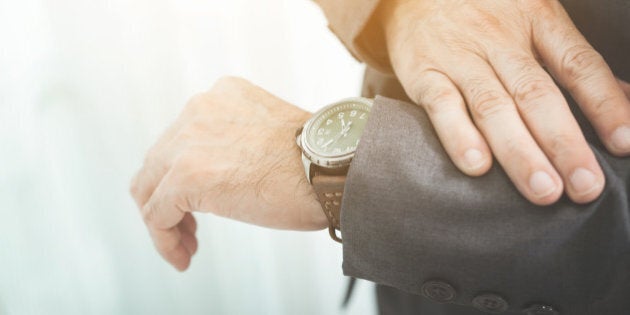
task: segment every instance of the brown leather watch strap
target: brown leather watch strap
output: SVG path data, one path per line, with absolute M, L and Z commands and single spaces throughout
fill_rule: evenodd
M 312 178 L 312 183 L 318 199 L 329 222 L 329 232 L 332 239 L 341 243 L 342 241 L 335 231 L 340 230 L 340 221 L 341 203 L 346 179 L 346 175 L 333 175 L 315 171 Z

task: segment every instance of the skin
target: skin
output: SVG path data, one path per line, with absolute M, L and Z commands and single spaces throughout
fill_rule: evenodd
M 186 270 L 198 248 L 198 242 L 195 235 L 197 226 L 193 212 L 211 213 L 244 222 L 272 228 L 298 230 L 318 230 L 326 227 L 328 223 L 312 187 L 305 179 L 303 167 L 300 161 L 300 150 L 295 144 L 295 130 L 303 125 L 310 117 L 310 113 L 281 100 L 243 79 L 228 77 L 220 80 L 208 91 L 195 96 L 185 107 L 180 115 L 148 152 L 143 165 L 132 181 L 130 191 L 138 207 L 157 250 L 163 258 L 180 271 Z M 630 84 L 619 80 L 619 84 L 630 98 Z
M 148 152 L 143 166 L 131 182 L 131 193 L 140 211 L 157 250 L 165 260 L 181 271 L 187 269 L 193 256 L 197 250 L 196 223 L 193 212 L 208 212 L 244 222 L 272 228 L 298 230 L 318 230 L 327 226 L 327 220 L 311 186 L 306 180 L 300 158 L 300 150 L 295 143 L 295 132 L 312 114 L 279 99 L 244 80 L 236 78 L 222 78 L 210 90 L 195 97 L 188 103 L 180 115 Z
M 520 0 L 508 1 L 486 0 L 390 0 L 382 2 L 376 18 L 384 29 L 391 65 L 410 98 L 426 110 L 450 158 L 462 172 L 472 176 L 482 175 L 491 167 L 493 155 L 505 170 L 519 191 L 534 204 L 547 205 L 557 201 L 564 191 L 575 203 L 591 202 L 600 195 L 605 185 L 604 175 L 554 79 L 571 93 L 609 151 L 617 156 L 627 156 L 630 152 L 630 116 L 629 85 L 617 80 L 604 60 L 580 34 L 559 2 L 555 0 Z
M 427 111 L 446 150 L 454 162 L 464 173 L 475 176 L 485 173 L 491 166 L 493 154 L 525 197 L 537 204 L 549 204 L 558 199 L 564 190 L 575 202 L 590 202 L 601 193 L 606 181 L 552 77 L 570 91 L 611 152 L 623 156 L 630 152 L 630 136 L 614 133 L 630 123 L 630 84 L 616 79 L 602 58 L 580 35 L 559 3 L 554 0 L 520 0 L 508 1 L 486 0 L 389 0 L 383 1 L 377 16 L 385 32 L 392 66 L 411 98 Z M 210 90 L 195 97 L 188 103 L 181 114 L 148 152 L 144 164 L 132 181 L 131 191 L 158 252 L 178 270 L 186 270 L 198 247 L 194 211 L 207 212 L 245 222 L 277 229 L 314 230 L 326 228 L 327 222 L 311 186 L 306 181 L 294 132 L 310 117 L 309 113 L 279 99 L 242 79 L 225 78 L 218 81 Z M 532 184 L 539 184 L 552 183 L 553 189 L 532 189 Z

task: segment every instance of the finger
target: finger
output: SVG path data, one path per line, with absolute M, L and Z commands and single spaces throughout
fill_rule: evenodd
M 498 51 L 488 58 L 495 71 L 516 103 L 520 114 L 534 138 L 546 155 L 551 161 L 564 180 L 566 192 L 573 201 L 580 203 L 589 202 L 597 198 L 603 190 L 605 179 L 604 175 L 578 124 L 561 92 L 549 75 L 545 72 L 532 55 L 513 51 Z
M 190 192 L 186 191 L 179 182 L 175 179 L 178 175 L 176 171 L 170 170 L 156 189 L 149 200 L 141 210 L 146 225 L 152 228 L 159 229 L 168 229 L 174 227 L 184 219 L 185 214 L 191 211 L 188 201 Z
M 180 229 L 181 235 L 181 241 L 182 245 L 186 248 L 191 257 L 195 254 L 198 248 L 198 242 L 196 237 L 192 234 L 191 233 L 184 230 Z
M 184 246 L 188 249 L 191 255 L 193 255 L 197 252 L 198 243 L 197 239 L 195 235 L 197 226 L 196 221 L 192 213 L 186 213 L 181 221 L 178 225 L 178 227 L 182 233 L 182 242 Z
M 554 76 L 571 94 L 593 126 L 609 151 L 617 155 L 626 155 L 630 153 L 630 101 L 623 92 L 607 64 L 601 55 L 594 50 L 573 24 L 567 14 L 563 12 L 557 19 L 543 20 L 534 24 L 534 39 L 535 45 L 544 62 Z
M 177 180 L 178 176 L 177 170 L 171 169 L 157 187 L 146 204 L 141 210 L 145 224 L 147 225 L 156 248 L 161 255 L 165 259 L 179 270 L 184 270 L 189 266 L 191 254 L 189 250 L 190 244 L 184 244 L 182 241 L 182 234 L 179 227 L 180 222 L 184 219 L 185 214 L 189 211 L 187 191 L 184 190 L 182 184 Z
M 545 205 L 553 203 L 561 196 L 563 184 L 559 175 L 537 144 L 521 119 L 512 99 L 498 79 L 494 72 L 487 63 L 479 58 L 469 57 L 461 57 L 451 70 L 453 80 L 463 94 L 475 122 L 489 144 L 495 156 L 519 191 L 534 204 Z
M 407 89 L 415 102 L 425 109 L 440 140 L 447 153 L 458 168 L 467 175 L 478 176 L 488 171 L 492 164 L 492 155 L 484 139 L 470 118 L 463 98 L 458 90 L 447 76 L 436 70 L 426 70 L 419 75 Z
M 157 143 L 147 152 L 143 165 L 131 181 L 130 192 L 139 209 L 142 208 L 148 200 L 166 173 L 170 168 L 174 152 L 178 152 L 178 148 L 186 145 L 185 141 L 176 141 L 183 124 L 182 120 L 178 120 L 167 128 L 161 136 Z M 196 96 L 189 103 L 200 102 L 199 99 L 203 96 Z
M 186 270 L 190 264 L 192 254 L 186 247 L 182 241 L 182 233 L 178 228 L 160 229 L 149 227 L 149 231 L 157 251 L 163 258 L 177 269 L 181 271 Z
M 185 213 L 184 217 L 181 222 L 182 228 L 187 231 L 193 234 L 193 235 L 196 233 L 197 227 L 196 219 L 192 213 Z
M 130 192 L 138 208 L 142 209 L 153 193 L 168 170 L 168 166 L 147 160 L 140 170 L 136 174 L 132 180 L 131 185 Z

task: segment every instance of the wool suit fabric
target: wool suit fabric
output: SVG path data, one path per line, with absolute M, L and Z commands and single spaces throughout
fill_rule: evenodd
M 342 205 L 343 271 L 347 275 L 376 282 L 380 314 L 465 315 L 489 314 L 473 307 L 475 298 L 487 294 L 501 298 L 508 308 L 501 314 L 524 314 L 531 305 L 547 305 L 559 314 L 583 315 L 630 315 L 630 216 L 629 203 L 630 159 L 611 156 L 599 141 L 592 129 L 568 95 L 572 109 L 605 173 L 607 184 L 601 197 L 588 205 L 576 205 L 565 197 L 551 207 L 534 206 L 522 197 L 496 162 L 488 174 L 480 178 L 467 177 L 457 170 L 442 148 L 425 113 L 417 106 L 409 103 L 400 84 L 390 72 L 386 52 L 374 48 L 381 35 L 370 26 L 369 20 L 379 0 L 359 1 L 319 0 L 329 19 L 330 26 L 354 56 L 368 63 L 362 95 L 376 98 L 375 105 L 349 172 Z M 565 0 L 563 4 L 580 30 L 604 57 L 618 77 L 630 81 L 630 0 Z M 448 303 L 437 303 L 426 296 L 423 286 L 435 280 L 448 284 L 455 294 Z

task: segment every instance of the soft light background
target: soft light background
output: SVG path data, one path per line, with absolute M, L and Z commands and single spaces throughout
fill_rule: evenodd
M 200 248 L 189 271 L 179 274 L 158 257 L 128 192 L 129 180 L 142 161 L 144 153 L 192 95 L 208 88 L 225 73 L 244 77 L 285 99 L 312 111 L 325 104 L 358 93 L 362 67 L 353 60 L 329 30 L 319 7 L 307 0 L 188 0 L 108 0 L 0 0 L 0 314 L 375 314 L 372 285 L 361 282 L 348 311 L 339 308 L 346 283 L 341 270 L 341 247 L 330 240 L 325 231 L 308 233 L 275 231 L 230 221 L 210 215 L 198 216 Z

